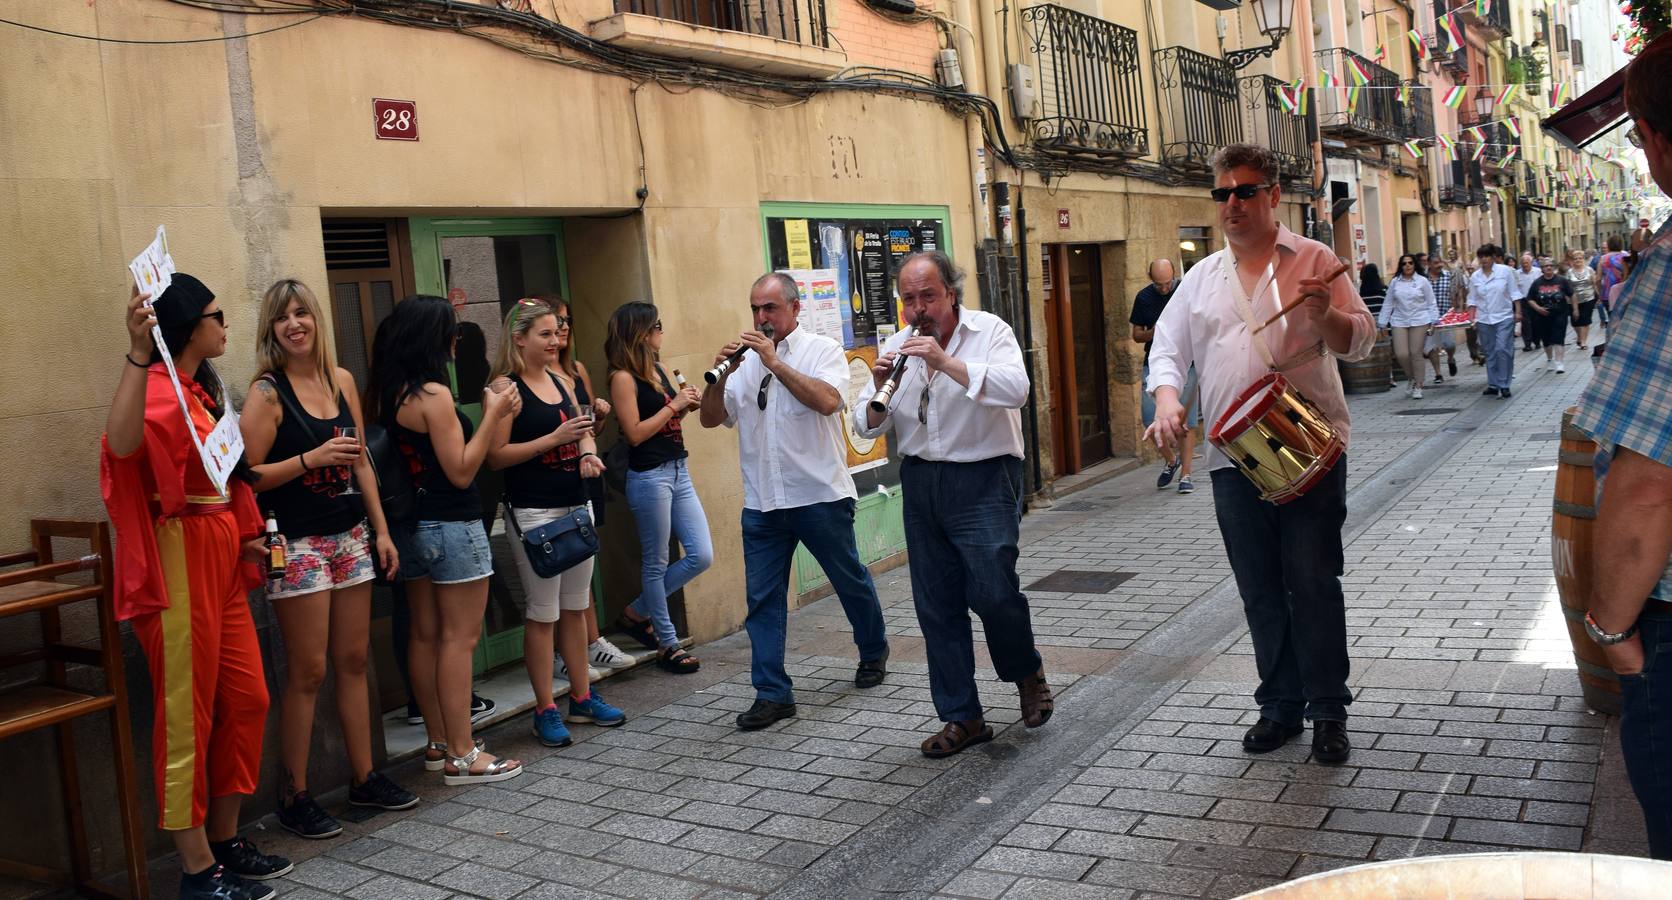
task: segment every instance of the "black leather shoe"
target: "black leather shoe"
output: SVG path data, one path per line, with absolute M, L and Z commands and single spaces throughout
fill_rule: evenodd
M 1499 398 L 1507 399 L 1511 397 L 1511 390 L 1507 388 L 1503 388 L 1499 393 Z
M 784 704 L 757 698 L 751 708 L 737 717 L 737 727 L 742 730 L 756 730 L 764 728 L 782 719 L 794 717 L 797 711 L 794 703 Z
M 858 687 L 863 689 L 875 687 L 883 683 L 886 673 L 886 663 L 889 657 L 889 652 L 887 647 L 879 658 L 868 660 L 861 660 L 857 667 L 853 683 Z
M 1482 396 L 1497 396 L 1499 392 L 1497 388 L 1489 387 L 1482 391 Z
M 1313 736 L 1312 743 L 1314 760 L 1324 765 L 1338 765 L 1345 762 L 1350 756 L 1351 746 L 1345 722 L 1320 720 L 1313 723 Z
M 1245 752 L 1254 753 L 1265 753 L 1278 749 L 1292 738 L 1301 734 L 1304 729 L 1302 725 L 1285 726 L 1274 720 L 1262 716 L 1257 723 L 1246 732 L 1242 742 Z

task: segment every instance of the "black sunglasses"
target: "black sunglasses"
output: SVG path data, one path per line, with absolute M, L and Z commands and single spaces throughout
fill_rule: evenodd
M 1273 187 L 1268 183 L 1238 185 L 1232 188 L 1214 188 L 1209 192 L 1216 203 L 1225 203 L 1233 195 L 1244 201 L 1252 199 L 1262 190 Z
M 200 319 L 212 319 L 225 328 L 225 317 L 224 310 L 215 310 L 217 311 L 204 313 L 199 316 Z
M 767 391 L 773 376 L 769 372 L 761 381 L 757 397 L 757 405 L 759 410 L 765 411 L 767 407 Z
M 652 324 L 652 330 L 656 332 L 663 332 L 663 324 L 659 319 Z

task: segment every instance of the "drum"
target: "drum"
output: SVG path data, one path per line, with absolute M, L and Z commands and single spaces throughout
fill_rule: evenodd
M 1326 475 L 1344 453 L 1344 443 L 1330 420 L 1310 401 L 1293 388 L 1280 373 L 1268 373 L 1239 395 L 1210 430 L 1207 438 L 1259 489 L 1262 499 L 1281 505 L 1301 496 Z

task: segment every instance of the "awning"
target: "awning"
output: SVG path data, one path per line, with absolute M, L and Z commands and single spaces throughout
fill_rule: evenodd
M 1577 151 L 1613 129 L 1629 118 L 1625 105 L 1624 86 L 1629 63 L 1600 84 L 1563 107 L 1541 123 L 1544 130 L 1570 149 Z

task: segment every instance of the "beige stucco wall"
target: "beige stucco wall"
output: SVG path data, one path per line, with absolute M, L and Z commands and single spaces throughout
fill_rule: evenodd
M 949 242 L 963 259 L 974 254 L 964 123 L 936 104 L 849 92 L 769 110 L 700 89 L 673 93 L 646 84 L 636 95 L 627 81 L 533 59 L 463 35 L 347 19 L 326 19 L 250 40 L 163 46 L 96 44 L 16 29 L 0 30 L 0 271 L 12 293 L 0 350 L 0 549 L 20 548 L 31 516 L 100 518 L 97 447 L 110 394 L 121 372 L 128 260 L 165 224 L 178 266 L 201 277 L 220 297 L 231 333 L 221 372 L 241 392 L 253 372 L 254 319 L 260 292 L 277 277 L 295 275 L 322 291 L 326 281 L 320 222 L 322 216 L 560 216 L 581 356 L 602 388 L 604 319 L 620 301 L 649 298 L 663 310 L 668 362 L 692 375 L 708 367 L 713 351 L 747 323 L 747 286 L 765 266 L 758 205 L 764 201 L 900 203 L 949 207 Z M 735 435 L 699 429 L 693 417 L 688 433 L 695 479 L 715 537 L 717 565 L 685 590 L 688 625 L 698 641 L 738 628 L 745 608 L 738 522 L 741 497 Z M 214 38 L 241 21 L 157 0 L 102 0 L 97 4 L 16 0 L 7 14 L 45 28 L 118 37 Z M 373 97 L 417 100 L 420 142 L 374 141 Z M 636 581 L 637 544 L 625 504 L 617 502 L 604 561 L 617 582 Z M 61 859 L 58 831 L 3 832 L 12 858 Z M 93 817 L 96 865 L 112 866 L 120 846 L 106 814 Z M 642 214 L 598 219 L 638 206 L 641 134 L 648 196 Z M 57 803 L 45 787 L 14 799 L 49 808 Z M 141 754 L 148 752 L 146 703 L 137 702 Z M 33 759 L 50 747 L 34 740 L 16 751 Z M 249 811 L 264 813 L 272 792 L 264 788 Z M 145 686 L 137 660 L 130 659 L 130 683 Z M 858 166 L 830 164 L 837 146 Z M 335 752 L 321 755 L 320 768 L 340 765 Z M 324 791 L 346 774 L 316 778 Z M 21 637 L 0 632 L 0 648 Z

